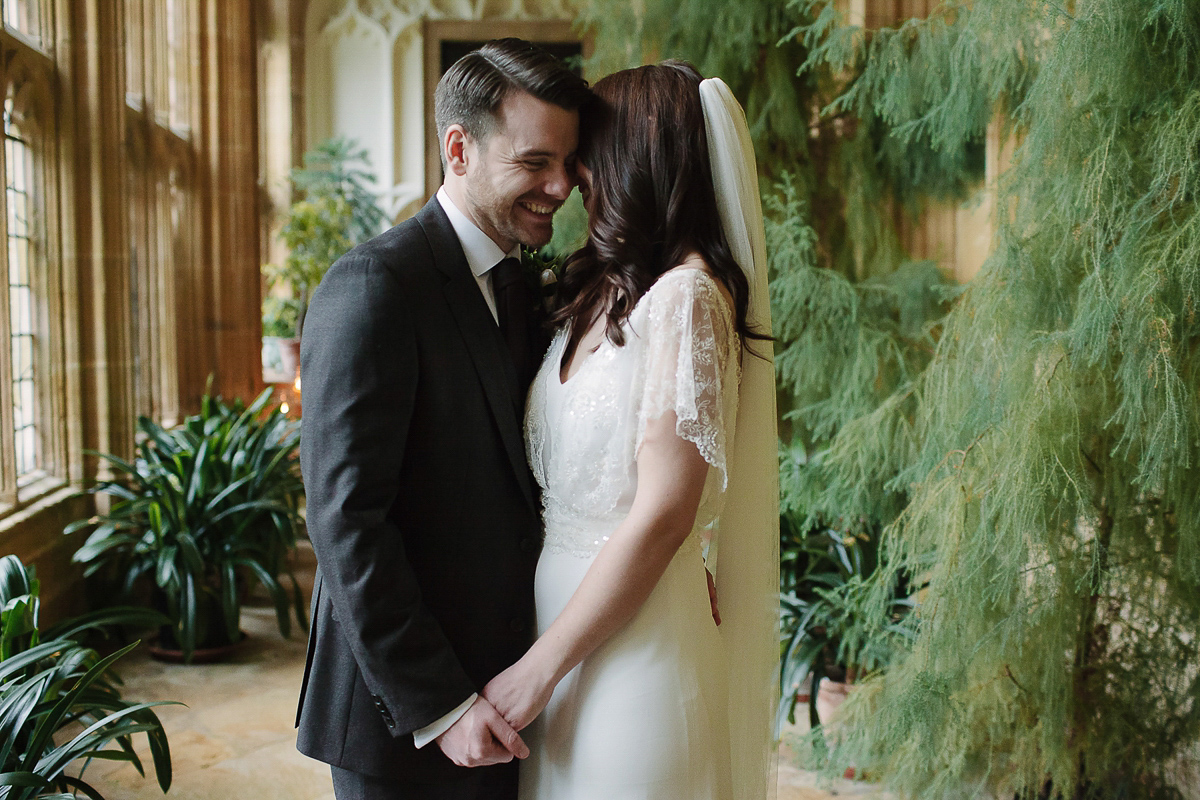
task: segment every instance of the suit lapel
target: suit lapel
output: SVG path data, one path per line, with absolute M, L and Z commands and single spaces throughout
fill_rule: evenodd
M 436 266 L 447 278 L 443 291 L 475 367 L 513 469 L 527 502 L 536 512 L 536 505 L 526 457 L 521 425 L 524 414 L 524 398 L 520 397 L 517 377 L 504 341 L 468 265 L 460 243 L 443 209 L 434 196 L 416 216 L 429 241 Z

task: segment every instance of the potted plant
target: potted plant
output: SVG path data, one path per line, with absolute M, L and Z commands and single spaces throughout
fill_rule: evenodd
M 807 684 L 809 725 L 818 732 L 831 722 L 832 715 L 855 681 L 864 675 L 884 668 L 915 634 L 915 618 L 911 616 L 913 588 L 907 581 L 892 586 L 881 603 L 878 590 L 880 553 L 878 528 L 862 520 L 853 528 L 837 529 L 807 518 L 803 512 L 789 511 L 781 515 L 781 618 L 780 727 L 785 719 L 794 723 L 798 696 Z
M 262 361 L 264 380 L 269 383 L 293 381 L 296 375 L 299 362 L 299 341 L 297 330 L 300 308 L 300 300 L 269 293 L 263 300 Z
M 294 317 L 289 326 L 297 339 L 302 336 L 304 318 L 311 295 L 332 263 L 356 243 L 364 241 L 379 232 L 385 217 L 368 185 L 376 181 L 369 171 L 369 162 L 366 151 L 351 140 L 336 138 L 325 141 L 304 156 L 304 167 L 291 172 L 292 187 L 303 196 L 291 206 L 280 234 L 289 251 L 282 264 L 263 267 L 271 288 L 264 303 L 264 321 L 278 310 L 275 289 L 284 288 L 291 304 L 286 314 Z M 264 336 L 277 334 L 268 334 L 264 324 Z
M 272 392 L 268 388 L 247 408 L 240 401 L 229 404 L 205 395 L 199 413 L 171 431 L 142 416 L 138 424 L 144 436 L 131 463 L 110 455 L 102 455 L 115 468 L 117 478 L 99 484 L 89 492 L 107 495 L 113 503 L 107 512 L 69 525 L 65 532 L 96 526 L 74 557 L 89 575 L 103 572 L 118 583 L 117 596 L 130 597 L 144 580 L 152 584 L 155 599 L 171 622 L 159 634 L 160 655 L 176 649 L 181 660 L 191 662 L 200 648 L 211 652 L 202 655 L 218 656 L 243 637 L 238 628 L 243 587 L 254 581 L 264 586 L 274 602 L 281 634 L 289 636 L 292 608 L 302 627 L 308 627 L 301 589 L 287 566 L 287 555 L 294 546 L 302 524 L 298 504 L 303 488 L 298 472 L 298 426 L 277 407 L 267 408 Z M 281 583 L 281 576 L 291 578 L 291 598 Z
M 130 703 L 122 699 L 112 665 L 136 646 L 137 641 L 104 658 L 79 641 L 84 635 L 114 625 L 146 627 L 162 620 L 158 614 L 139 608 L 114 608 L 72 619 L 42 632 L 39 625 L 39 585 L 32 567 L 25 567 L 16 556 L 6 556 L 0 561 L 0 799 L 21 800 L 72 798 L 78 793 L 100 800 L 104 797 L 83 780 L 87 764 L 94 758 L 128 761 L 143 775 L 144 767 L 131 742 L 135 733 L 146 734 L 158 784 L 165 793 L 171 784 L 171 759 L 166 733 L 152 708 L 166 703 Z M 74 775 L 64 774 L 67 767 L 82 760 L 84 766 Z

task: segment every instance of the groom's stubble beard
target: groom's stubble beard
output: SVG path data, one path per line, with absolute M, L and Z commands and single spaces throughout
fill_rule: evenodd
M 532 249 L 538 248 L 548 243 L 552 235 L 552 221 L 548 232 L 528 229 L 517 220 L 516 198 L 505 198 L 496 188 L 487 173 L 482 170 L 467 176 L 464 192 L 473 216 L 481 230 L 494 240 L 499 238 L 518 243 Z

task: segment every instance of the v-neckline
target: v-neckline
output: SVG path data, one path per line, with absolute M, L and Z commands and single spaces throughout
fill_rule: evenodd
M 606 340 L 605 336 L 582 360 L 573 374 L 569 374 L 565 379 L 562 376 L 562 357 L 570 340 L 569 335 L 564 335 L 564 344 L 556 360 L 557 363 L 554 377 L 560 387 L 565 387 L 575 379 L 586 367 L 588 363 L 598 352 Z M 568 373 L 569 373 L 571 364 L 567 364 Z M 565 328 L 563 333 L 566 334 Z

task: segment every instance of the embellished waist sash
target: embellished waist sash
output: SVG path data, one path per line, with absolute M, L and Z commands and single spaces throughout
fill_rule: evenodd
M 625 517 L 624 513 L 618 512 L 600 517 L 578 515 L 562 508 L 547 508 L 543 510 L 544 534 L 543 551 L 558 554 L 566 554 L 582 558 L 590 558 L 599 552 Z M 701 537 L 699 531 L 693 530 L 678 552 L 701 549 Z

